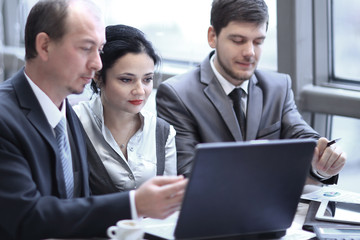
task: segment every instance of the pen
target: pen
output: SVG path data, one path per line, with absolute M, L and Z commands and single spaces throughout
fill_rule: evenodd
M 341 140 L 341 138 L 337 138 L 337 139 L 332 140 L 327 143 L 327 147 L 328 147 L 334 144 L 335 143 L 336 143 Z

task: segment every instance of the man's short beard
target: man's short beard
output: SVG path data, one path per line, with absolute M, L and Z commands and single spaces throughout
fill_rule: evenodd
M 68 90 L 70 93 L 71 94 L 82 94 L 84 92 L 85 88 L 86 85 L 84 85 L 82 89 L 83 90 L 79 90 L 72 88 L 69 87 Z
M 230 69 L 225 66 L 219 57 L 220 56 L 217 56 L 218 60 L 218 62 L 220 66 L 228 76 L 230 76 L 232 79 L 242 82 L 250 79 L 253 74 L 253 72 L 249 75 L 245 75 L 247 76 L 237 74 Z

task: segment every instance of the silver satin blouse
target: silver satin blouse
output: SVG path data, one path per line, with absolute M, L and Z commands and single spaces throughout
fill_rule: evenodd
M 141 122 L 142 122 L 140 129 L 131 137 L 127 145 L 128 161 L 126 161 L 124 156 L 118 145 L 115 141 L 109 129 L 104 125 L 103 112 L 103 108 L 100 97 L 98 95 L 89 101 L 81 102 L 73 107 L 83 125 L 86 132 L 110 176 L 117 188 L 121 191 L 134 189 L 138 187 L 144 182 L 152 177 L 156 176 L 156 134 L 156 116 L 152 113 L 143 109 L 140 113 Z M 166 142 L 165 151 L 165 166 L 164 175 L 177 175 L 177 165 L 175 139 L 176 132 L 172 125 L 170 127 L 169 135 Z

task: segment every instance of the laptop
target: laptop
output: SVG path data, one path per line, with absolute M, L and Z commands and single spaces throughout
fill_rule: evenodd
M 303 188 L 310 169 L 316 141 L 309 139 L 292 139 L 290 140 L 258 140 L 245 142 L 204 143 L 197 145 L 192 170 L 180 211 L 164 220 L 147 219 L 143 221 L 147 239 L 246 239 L 279 238 L 286 234 L 286 229 L 290 227 L 294 218 Z

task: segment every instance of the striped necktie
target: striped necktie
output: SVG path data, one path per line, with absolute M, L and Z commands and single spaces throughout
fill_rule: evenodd
M 65 120 L 63 117 L 55 128 L 56 139 L 59 149 L 61 161 L 62 164 L 64 177 L 67 196 L 67 198 L 71 198 L 73 197 L 74 185 L 74 180 L 72 164 L 71 150 L 70 149 L 69 143 L 66 132 L 66 127 Z

